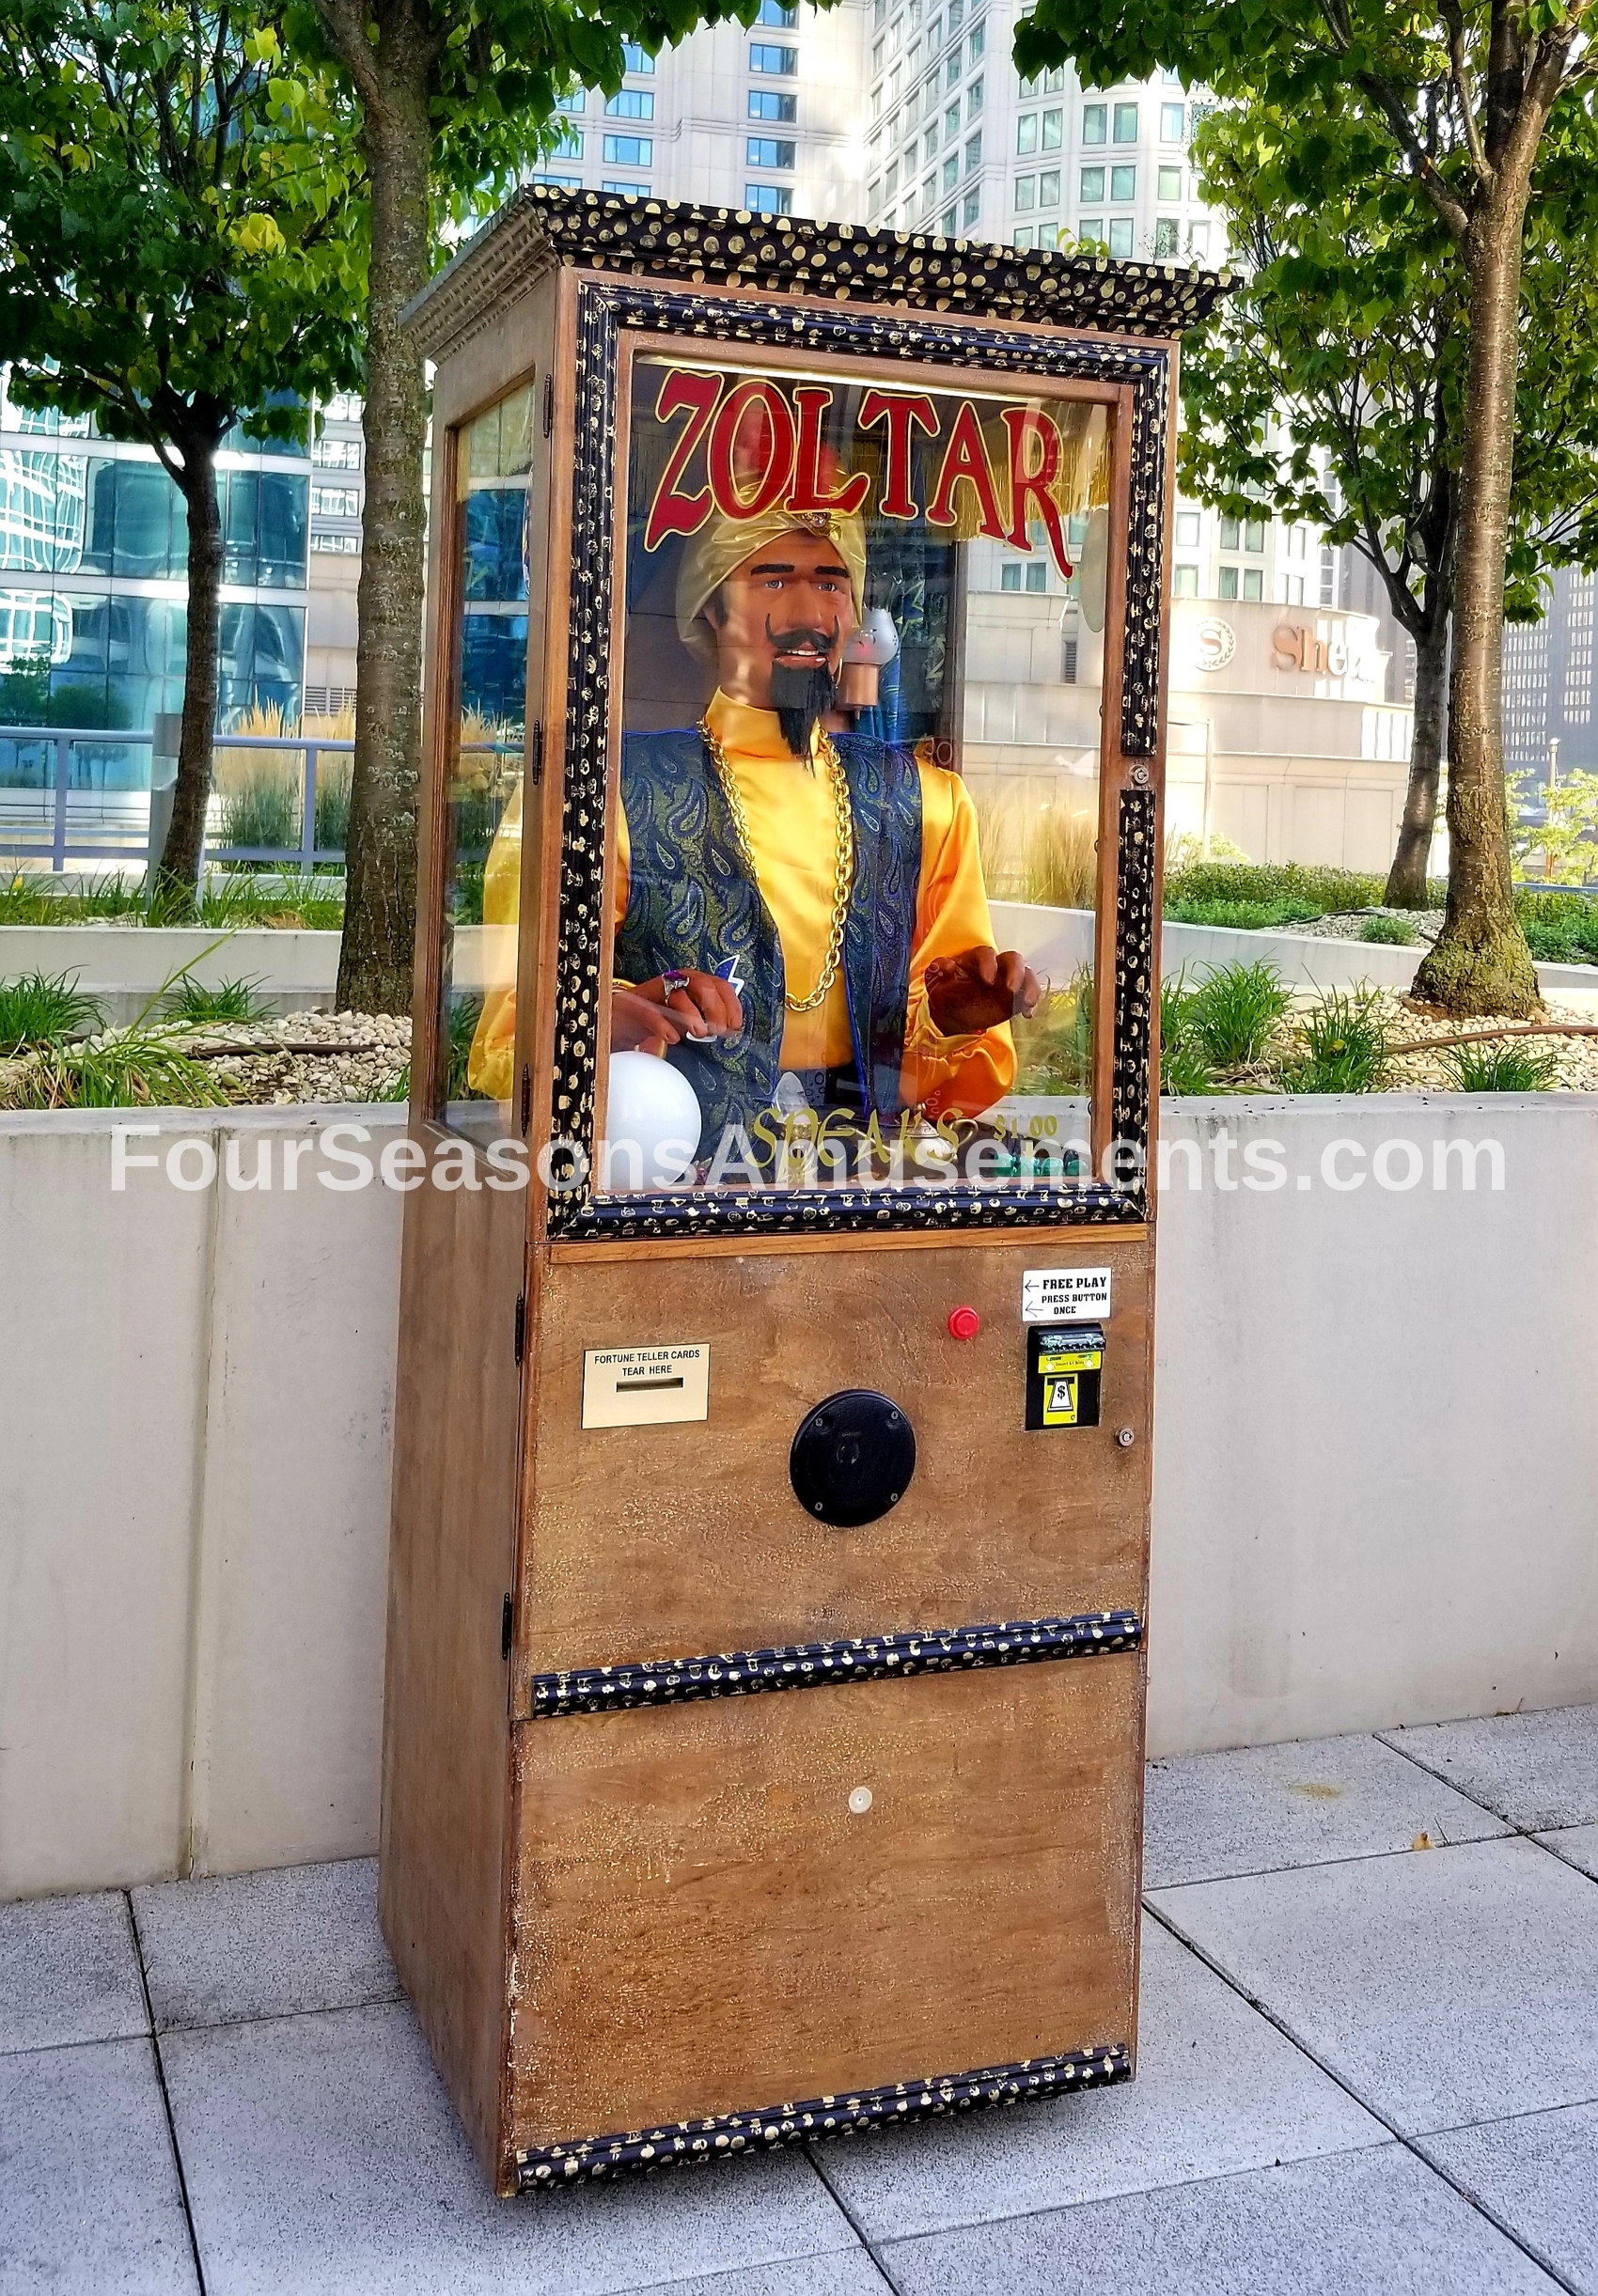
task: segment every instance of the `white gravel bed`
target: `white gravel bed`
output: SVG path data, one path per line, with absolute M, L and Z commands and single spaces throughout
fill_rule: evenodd
M 410 1058 L 411 1023 L 408 1017 L 303 1011 L 260 1023 L 206 1024 L 186 1048 L 201 1055 L 228 1100 L 239 1104 L 288 1106 L 320 1102 L 351 1102 L 385 1098 L 392 1092 Z M 219 1052 L 222 1046 L 238 1046 L 238 1051 Z

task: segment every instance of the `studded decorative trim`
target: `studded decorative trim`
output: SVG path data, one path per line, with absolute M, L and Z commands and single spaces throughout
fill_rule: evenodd
M 1142 1641 L 1142 1621 L 1134 1611 L 1120 1611 L 917 1632 L 911 1632 L 545 1674 L 532 1678 L 530 1718 L 550 1718 L 746 1695 L 858 1684 L 893 1678 L 1069 1659 L 1139 1648 Z
M 402 318 L 425 355 L 437 360 L 489 320 L 506 301 L 557 263 L 712 285 L 824 296 L 829 300 L 1170 338 L 1199 323 L 1231 286 L 1230 276 L 1160 263 L 1117 262 L 1100 255 L 1049 253 L 710 207 L 679 205 L 532 184 L 523 189 L 409 305 Z
M 1128 2080 L 1133 2072 L 1130 2053 L 1122 2044 L 1049 2056 L 967 2073 L 773 2106 L 764 2111 L 715 2116 L 527 2150 L 517 2155 L 520 2191 L 548 2192 L 593 2179 L 726 2161 L 818 2138 L 875 2133 L 971 2108 L 1047 2101 Z
M 686 1191 L 596 1199 L 591 1187 L 603 914 L 603 821 L 609 690 L 618 336 L 621 328 L 744 343 L 1016 373 L 1071 374 L 1132 386 L 1134 413 L 1122 720 L 1123 750 L 1151 755 L 1158 740 L 1161 556 L 1169 355 L 1167 345 L 1116 336 L 1025 336 L 948 324 L 932 310 L 899 316 L 860 307 L 815 312 L 743 297 L 695 295 L 620 277 L 581 283 L 576 301 L 574 466 L 563 838 L 551 1130 L 556 1148 L 546 1226 L 551 1239 L 577 1241 L 847 1231 L 890 1232 L 1116 1224 L 1146 1217 L 1144 1195 L 1122 1185 L 1017 1179 L 995 1191 L 958 1185 L 920 1191 Z M 1142 1132 L 1116 1136 L 1147 1139 L 1147 1007 L 1118 999 L 1115 1047 L 1117 1102 L 1143 1106 Z M 1120 858 L 1124 914 L 1152 913 L 1153 837 Z
M 1122 1046 L 1148 1046 L 1152 1025 L 1153 997 L 1158 993 L 1157 938 L 1154 900 L 1157 801 L 1154 790 L 1123 790 L 1120 799 L 1120 858 L 1118 882 L 1115 997 L 1115 1039 L 1117 1052 L 1112 1088 L 1112 1134 L 1116 1141 L 1134 1145 L 1147 1156 L 1150 1132 L 1149 1076 L 1146 1059 L 1122 1058 Z M 1147 1203 L 1146 1170 L 1135 1183 L 1138 1199 Z

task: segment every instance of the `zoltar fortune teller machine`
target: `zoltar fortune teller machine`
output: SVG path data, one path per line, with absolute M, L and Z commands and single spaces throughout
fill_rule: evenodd
M 1221 288 L 1195 273 L 530 187 L 418 297 L 407 323 L 436 367 L 421 882 L 388 1634 L 381 1908 L 394 1959 L 488 2178 L 504 2194 L 883 2127 L 991 2101 L 1064 2098 L 1134 2070 L 1151 1414 L 1154 1039 L 1174 343 Z

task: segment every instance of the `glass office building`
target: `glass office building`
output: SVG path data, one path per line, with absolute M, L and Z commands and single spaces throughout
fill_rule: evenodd
M 0 369 L 0 720 L 135 731 L 149 730 L 156 712 L 180 709 L 184 673 L 187 522 L 183 499 L 149 449 L 96 437 L 90 419 L 25 409 L 11 401 Z M 251 705 L 275 705 L 290 726 L 299 719 L 305 664 L 310 464 L 306 450 L 230 433 L 218 459 L 224 545 L 218 730 L 233 726 Z

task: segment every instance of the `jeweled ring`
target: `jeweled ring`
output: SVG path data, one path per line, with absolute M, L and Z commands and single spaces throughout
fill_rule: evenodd
M 691 976 L 688 972 L 677 970 L 664 972 L 662 978 L 665 998 L 667 1002 L 673 993 L 688 988 L 691 983 Z

